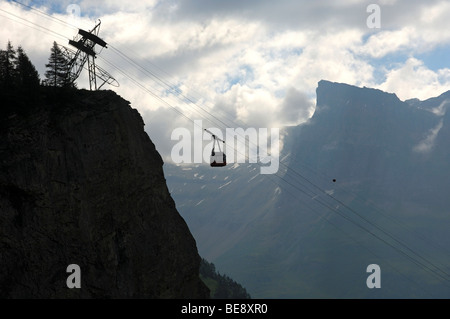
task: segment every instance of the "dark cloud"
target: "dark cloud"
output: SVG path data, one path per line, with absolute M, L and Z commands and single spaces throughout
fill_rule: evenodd
M 291 125 L 295 125 L 308 119 L 309 118 L 314 107 L 310 100 L 306 94 L 292 87 L 287 90 L 285 98 L 280 107 L 278 119 L 284 123 Z
M 380 3 L 382 27 L 391 28 L 402 26 L 420 15 L 423 10 L 439 2 L 438 0 L 426 1 L 415 0 L 411 1 L 402 0 L 394 1 L 375 1 L 371 0 L 359 1 L 346 1 L 324 0 L 315 1 L 303 0 L 299 1 L 285 0 L 274 1 L 270 0 L 248 0 L 244 1 L 238 0 L 217 1 L 207 0 L 185 0 L 181 1 L 163 1 L 156 7 L 156 11 L 164 14 L 156 15 L 161 19 L 171 19 L 172 21 L 191 20 L 199 21 L 212 19 L 218 17 L 222 18 L 229 17 L 240 19 L 246 21 L 260 21 L 269 28 L 284 29 L 298 28 L 318 30 L 328 29 L 329 32 L 338 31 L 337 28 L 352 27 L 363 29 L 367 29 L 366 23 L 367 17 L 371 14 L 366 11 L 368 5 L 374 3 Z

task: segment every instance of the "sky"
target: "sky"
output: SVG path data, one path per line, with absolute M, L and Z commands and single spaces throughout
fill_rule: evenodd
M 262 128 L 279 127 L 304 123 L 314 113 L 317 83 L 322 79 L 354 85 L 372 87 L 396 94 L 402 100 L 417 98 L 424 100 L 450 90 L 450 1 L 386 0 L 375 1 L 353 0 L 322 0 L 316 1 L 270 0 L 143 0 L 139 1 L 117 0 L 88 0 L 39 1 L 17 0 L 49 15 L 43 15 L 19 5 L 13 1 L 0 0 L 0 43 L 4 48 L 9 39 L 15 47 L 21 45 L 43 77 L 53 41 L 68 47 L 67 40 L 75 36 L 78 28 L 89 30 L 101 19 L 100 36 L 110 45 L 99 53 L 97 64 L 112 74 L 121 85 L 113 89 L 141 113 L 146 124 L 146 130 L 166 160 L 175 141 L 170 140 L 171 133 L 176 126 L 192 128 L 192 124 L 174 110 L 176 108 L 192 119 L 203 119 L 206 127 L 214 127 L 216 123 L 207 121 L 212 113 L 221 120 L 230 119 L 236 126 Z M 78 82 L 78 87 L 87 87 L 85 74 Z M 379 17 L 374 10 L 368 10 L 373 3 L 379 8 Z M 380 22 L 375 27 L 367 21 Z

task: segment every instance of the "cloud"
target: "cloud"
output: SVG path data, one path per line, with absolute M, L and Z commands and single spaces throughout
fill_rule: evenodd
M 418 153 L 429 153 L 433 148 L 435 144 L 435 141 L 437 137 L 439 132 L 443 126 L 443 119 L 441 119 L 437 126 L 431 129 L 425 139 L 415 146 L 414 145 L 413 151 L 417 152 Z
M 278 99 L 267 90 L 260 88 L 252 88 L 247 85 L 242 85 L 238 83 L 234 85 L 226 92 L 219 97 L 213 112 L 225 120 L 228 119 L 227 114 L 234 114 L 235 118 L 227 121 L 228 127 L 253 127 L 257 128 L 262 127 L 272 127 L 273 120 L 273 116 L 276 111 L 276 107 L 278 103 Z
M 402 99 L 417 97 L 423 100 L 447 90 L 450 83 L 450 68 L 432 70 L 416 56 L 450 42 L 450 3 L 441 1 L 380 0 L 382 29 L 369 29 L 366 24 L 368 0 L 333 1 L 250 0 L 246 1 L 174 0 L 167 1 L 151 0 L 136 1 L 108 0 L 86 1 L 46 1 L 32 1 L 28 3 L 59 19 L 71 23 L 74 18 L 67 13 L 67 6 L 74 2 L 80 7 L 80 15 L 76 23 L 86 30 L 92 28 L 97 17 L 102 19 L 100 34 L 109 44 L 109 48 L 102 51 L 97 63 L 115 76 L 121 85 L 115 91 L 131 102 L 152 123 L 148 131 L 164 151 L 170 143 L 170 130 L 175 125 L 186 125 L 171 108 L 176 107 L 193 119 L 203 119 L 206 125 L 214 126 L 225 125 L 231 126 L 274 127 L 301 123 L 313 112 L 316 86 L 321 79 L 377 88 L 396 93 Z M 9 2 L 0 2 L 0 8 L 22 17 L 26 22 L 0 11 L 0 21 L 7 27 L 0 29 L 0 39 L 5 45 L 9 38 L 16 46 L 21 44 L 42 76 L 53 39 L 65 45 L 76 33 L 77 29 Z M 35 23 L 58 33 L 61 37 L 28 22 Z M 383 63 L 391 57 L 398 57 L 395 64 Z M 87 84 L 85 76 L 79 83 L 80 88 Z
M 406 51 L 407 49 L 411 49 L 411 46 L 417 46 L 417 42 L 412 41 L 416 39 L 417 35 L 416 29 L 408 26 L 403 28 L 399 30 L 385 31 L 380 32 L 371 36 L 365 44 L 358 49 L 358 53 L 368 55 L 373 58 L 380 58 L 385 56 L 388 54 L 401 51 Z
M 430 97 L 437 96 L 448 90 L 450 83 L 450 69 L 443 69 L 436 72 L 426 67 L 423 62 L 415 58 L 409 58 L 406 62 L 394 69 L 387 71 L 385 82 L 378 86 L 379 89 L 390 92 L 395 92 L 400 99 L 404 100 L 412 98 L 418 98 L 424 100 Z
M 304 122 L 311 117 L 314 110 L 314 105 L 312 101 L 308 98 L 306 94 L 292 87 L 287 90 L 286 95 L 282 103 L 278 113 L 278 118 L 280 122 L 286 125 L 297 125 L 300 123 Z
M 450 101 L 448 100 L 444 100 L 440 105 L 436 107 L 431 110 L 432 112 L 433 113 L 438 116 L 444 116 L 446 114 L 447 108 L 450 103 Z

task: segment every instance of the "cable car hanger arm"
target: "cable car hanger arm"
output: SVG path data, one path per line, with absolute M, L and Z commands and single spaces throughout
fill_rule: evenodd
M 203 130 L 205 131 L 212 135 L 214 139 L 218 140 L 224 143 L 225 143 L 225 141 L 219 138 L 214 134 L 208 130 L 206 129 Z

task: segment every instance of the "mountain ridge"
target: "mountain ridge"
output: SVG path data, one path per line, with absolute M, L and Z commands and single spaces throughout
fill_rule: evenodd
M 278 173 L 284 180 L 271 176 L 264 177 L 256 173 L 252 164 L 240 164 L 219 171 L 200 166 L 195 167 L 195 173 L 168 165 L 165 167 L 169 186 L 180 210 L 198 242 L 200 254 L 215 264 L 245 286 L 254 298 L 405 298 L 450 296 L 444 284 L 432 284 L 431 274 L 415 264 L 398 251 L 405 248 L 392 238 L 399 237 L 402 243 L 420 255 L 431 255 L 431 261 L 446 265 L 448 261 L 440 246 L 450 243 L 446 230 L 450 224 L 446 191 L 450 186 L 448 141 L 450 137 L 446 113 L 440 116 L 430 111 L 444 101 L 448 93 L 441 94 L 439 99 L 429 99 L 416 105 L 398 99 L 397 95 L 378 90 L 325 81 L 318 83 L 316 112 L 309 121 L 296 127 L 284 128 L 284 147 L 280 158 L 286 158 Z M 382 266 L 384 289 L 371 291 L 365 285 L 367 265 L 374 263 L 374 259 Z M 189 181 L 189 199 L 182 194 L 187 191 L 182 181 Z M 426 288 L 415 285 L 412 276 Z M 419 238 L 431 238 L 432 245 Z M 429 103 L 426 110 L 421 103 Z M 418 231 L 422 236 L 413 236 Z

